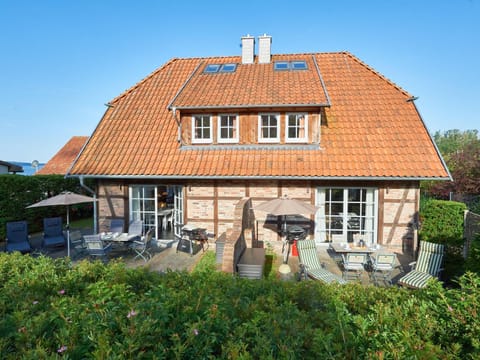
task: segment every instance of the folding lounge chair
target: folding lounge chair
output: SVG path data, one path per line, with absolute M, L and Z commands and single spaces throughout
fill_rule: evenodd
M 347 282 L 340 277 L 330 272 L 323 267 L 319 261 L 315 243 L 315 241 L 310 239 L 308 240 L 297 241 L 297 248 L 298 252 L 301 271 L 307 280 L 307 277 L 327 283 L 332 283 L 336 282 L 340 284 L 344 284 Z
M 136 259 L 140 257 L 146 262 L 151 258 L 151 255 L 149 251 L 150 242 L 151 242 L 153 234 L 153 228 L 152 228 L 147 231 L 146 236 L 142 236 L 140 240 L 134 240 L 130 247 L 136 254 L 135 258 L 133 259 Z
M 101 239 L 99 234 L 94 235 L 84 235 L 84 238 L 87 251 L 90 257 L 100 257 L 105 261 L 109 252 L 111 251 L 111 244 L 105 245 Z
M 401 278 L 398 283 L 403 286 L 416 289 L 425 287 L 430 279 L 438 277 L 440 272 L 443 259 L 444 249 L 444 245 L 422 241 L 421 240 L 419 253 L 417 261 L 409 264 L 414 269 Z
M 380 253 L 375 256 L 371 257 L 371 278 L 375 285 L 379 286 L 379 280 L 381 280 L 386 284 L 392 285 L 391 274 L 394 268 L 396 260 L 396 254 Z
M 17 221 L 15 222 L 7 222 L 6 227 L 6 252 L 10 253 L 11 252 L 18 251 L 22 253 L 28 253 L 32 251 L 32 249 L 29 240 L 28 230 L 28 226 L 26 221 Z
M 65 246 L 66 243 L 63 231 L 62 217 L 55 217 L 53 218 L 44 218 L 43 221 L 44 228 L 42 246 L 43 248 L 60 247 Z
M 143 232 L 143 221 L 139 220 L 134 220 L 129 224 L 128 235 L 128 241 L 131 241 L 140 240 Z
M 367 254 L 363 253 L 348 253 L 343 256 L 343 278 L 346 280 L 352 278 L 358 280 L 363 273 L 365 269 L 365 265 L 367 262 Z

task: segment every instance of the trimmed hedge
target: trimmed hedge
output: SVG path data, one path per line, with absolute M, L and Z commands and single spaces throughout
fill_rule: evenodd
M 464 213 L 467 208 L 465 204 L 458 202 L 430 199 L 426 199 L 421 203 L 420 216 L 421 226 L 418 239 L 435 243 L 446 244 L 446 250 L 444 260 L 444 269 L 442 277 L 447 283 L 451 285 L 453 279 L 463 274 L 464 270 L 463 245 L 464 245 Z
M 65 217 L 65 209 L 61 207 L 48 207 L 29 209 L 25 208 L 30 205 L 46 198 L 60 193 L 63 191 L 70 191 L 85 194 L 85 190 L 79 185 L 78 179 L 74 178 L 65 178 L 60 175 L 43 175 L 29 176 L 13 175 L 0 175 L 0 239 L 5 239 L 5 233 L 6 223 L 12 221 L 27 220 L 29 225 L 29 232 L 36 232 L 41 231 L 42 227 L 42 219 L 45 217 L 60 216 Z M 91 215 L 91 204 L 81 204 L 71 207 L 71 215 L 73 219 Z
M 426 289 L 415 291 L 394 287 L 389 288 L 363 287 L 357 284 L 327 285 L 315 281 L 283 282 L 276 280 L 252 281 L 205 269 L 190 274 L 183 272 L 152 273 L 144 269 L 127 269 L 120 263 L 82 262 L 73 267 L 67 259 L 34 258 L 17 254 L 0 254 L 0 352 L 4 359 L 31 359 L 63 356 L 74 359 L 95 358 L 104 359 L 331 359 L 471 359 L 480 357 L 480 320 L 479 314 L 480 279 L 470 273 L 462 277 L 458 289 L 444 289 L 436 280 Z

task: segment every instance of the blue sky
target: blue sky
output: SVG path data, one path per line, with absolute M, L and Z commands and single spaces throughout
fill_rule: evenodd
M 266 33 L 272 36 L 272 53 L 283 53 L 349 51 L 418 98 L 416 103 L 430 132 L 458 129 L 479 129 L 480 97 L 480 0 L 408 0 L 360 1 L 356 0 L 316 1 L 233 1 L 73 0 L 0 0 L 0 160 L 46 162 L 74 135 L 91 135 L 105 110 L 104 105 L 173 57 L 240 55 L 240 36 L 248 34 L 257 36 Z

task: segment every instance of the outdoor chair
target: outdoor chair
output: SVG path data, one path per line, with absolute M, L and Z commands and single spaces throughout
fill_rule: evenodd
M 443 259 L 444 249 L 444 245 L 422 241 L 421 240 L 419 253 L 417 261 L 409 264 L 412 269 L 408 274 L 399 279 L 398 283 L 403 286 L 416 289 L 425 287 L 430 279 L 437 278 L 443 269 L 441 268 Z
M 306 280 L 309 277 L 313 279 L 321 281 L 328 284 L 333 283 L 345 284 L 347 282 L 339 276 L 336 275 L 325 269 L 320 262 L 318 256 L 315 241 L 311 239 L 306 240 L 302 240 L 297 242 L 297 247 L 299 259 L 299 263 L 301 272 L 301 276 L 303 275 Z
M 139 220 L 134 220 L 129 225 L 128 233 L 127 235 L 128 237 L 128 241 L 131 241 L 140 240 L 142 236 L 143 230 L 143 221 Z
M 392 285 L 391 275 L 395 265 L 396 259 L 396 255 L 394 254 L 380 253 L 375 256 L 371 256 L 371 278 L 375 285 L 379 286 L 379 280 L 382 280 L 386 284 Z
M 140 257 L 146 262 L 152 257 L 151 252 L 150 254 L 149 249 L 153 234 L 153 228 L 152 228 L 147 231 L 147 232 L 144 237 L 143 235 L 140 240 L 135 240 L 131 243 L 130 247 L 136 254 L 136 255 L 134 259 L 136 259 Z
M 113 233 L 119 233 L 119 234 L 124 232 L 124 220 L 122 219 L 112 219 L 110 222 L 110 226 L 109 231 Z
M 365 269 L 365 265 L 367 262 L 367 254 L 363 253 L 347 253 L 344 255 L 342 255 L 343 259 L 343 279 L 347 280 L 351 278 L 359 280 Z
M 73 249 L 74 254 L 73 258 L 77 258 L 87 253 L 87 249 L 81 232 L 80 230 L 74 230 L 76 231 L 71 231 L 69 236 L 70 240 L 70 247 L 72 251 Z
M 13 222 L 7 222 L 6 227 L 6 250 L 8 253 L 16 251 L 23 253 L 28 253 L 32 251 L 32 248 L 29 241 L 28 229 L 28 225 L 26 221 L 17 221 Z
M 99 233 L 94 235 L 85 235 L 83 236 L 85 243 L 87 252 L 89 256 L 93 258 L 97 257 L 98 258 L 102 258 L 104 261 L 107 260 L 108 253 L 111 251 L 111 244 L 105 245 L 101 239 Z
M 42 248 L 47 248 L 62 247 L 66 245 L 65 237 L 63 231 L 62 217 L 56 217 L 52 218 L 43 218 L 43 233 Z

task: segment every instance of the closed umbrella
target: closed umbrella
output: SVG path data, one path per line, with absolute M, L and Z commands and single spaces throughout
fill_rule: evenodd
M 70 192 L 62 192 L 61 194 L 45 199 L 29 206 L 26 208 L 31 208 L 49 206 L 67 206 L 67 256 L 70 257 L 70 242 L 69 219 L 69 205 L 91 202 L 96 201 L 94 198 L 83 195 Z

